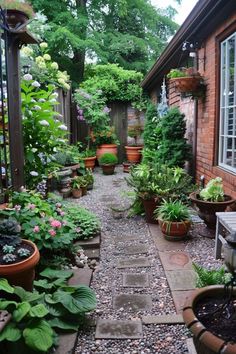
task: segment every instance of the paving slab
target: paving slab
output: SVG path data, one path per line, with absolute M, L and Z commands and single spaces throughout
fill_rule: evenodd
M 190 296 L 194 290 L 185 290 L 181 291 L 172 291 L 172 295 L 174 303 L 176 310 L 177 314 L 182 313 L 183 308 L 186 300 L 186 298 Z
M 188 338 L 186 341 L 188 352 L 188 354 L 197 354 L 197 352 L 192 338 Z
M 178 270 L 174 271 L 166 271 L 166 277 L 171 291 L 180 290 L 190 290 L 195 289 L 196 279 L 196 273 L 192 270 Z
M 154 224 L 148 224 L 150 233 L 151 233 L 153 240 L 158 251 L 171 251 L 184 250 L 186 246 L 186 245 L 184 242 L 180 241 L 172 241 L 172 242 L 165 239 L 161 231 L 159 226 Z
M 92 248 L 93 249 L 98 248 L 100 247 L 101 237 L 102 236 L 98 235 L 93 238 L 92 238 L 85 240 L 79 240 L 75 242 L 75 246 L 80 246 L 84 249 Z
M 136 245 L 126 246 L 124 250 L 124 253 L 127 255 L 144 254 L 148 253 L 148 247 L 142 244 L 138 244 Z
M 61 334 L 59 335 L 58 346 L 56 350 L 55 352 L 54 350 L 54 354 L 69 354 L 73 353 L 76 345 L 77 341 L 76 341 L 78 333 L 76 331 L 75 333 Z
M 119 269 L 126 268 L 134 267 L 132 268 L 145 267 L 150 267 L 151 265 L 151 264 L 147 258 L 141 257 L 140 258 L 130 259 L 122 259 L 118 260 L 117 264 L 117 268 Z
M 125 310 L 139 311 L 144 310 L 150 310 L 152 307 L 152 299 L 150 295 L 130 294 L 118 294 L 113 297 L 113 308 L 119 310 L 121 307 Z
M 134 273 L 128 274 L 130 273 L 124 273 L 123 275 L 122 273 L 123 283 L 123 287 L 141 288 L 150 286 L 149 275 L 144 273 L 140 274 L 141 273 L 136 274 Z
M 131 241 L 135 241 L 139 239 L 139 236 L 137 235 L 119 235 L 114 237 L 115 242 L 120 242 Z
M 74 274 L 69 280 L 68 283 L 70 285 L 76 285 L 81 284 L 85 285 L 90 286 L 90 285 L 92 278 L 92 273 L 93 273 L 91 269 L 87 267 L 85 268 L 81 268 L 73 270 Z
M 100 259 L 100 249 L 86 249 L 85 251 L 84 249 L 84 254 L 90 259 L 98 259 L 96 260 Z
M 139 339 L 143 337 L 142 325 L 141 320 L 128 321 L 124 320 L 112 320 L 98 319 L 96 328 L 95 339 Z
M 190 258 L 187 252 L 177 251 L 172 251 L 170 252 L 159 252 L 159 254 L 164 270 L 172 270 L 185 269 L 192 270 L 192 263 Z
M 142 322 L 144 325 L 157 324 L 182 324 L 184 323 L 183 318 L 181 314 L 173 314 L 169 315 L 159 315 L 157 316 L 153 315 L 147 316 L 142 316 L 141 318 Z

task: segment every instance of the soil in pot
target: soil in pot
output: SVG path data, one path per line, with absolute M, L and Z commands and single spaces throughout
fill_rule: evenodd
M 200 300 L 196 305 L 195 313 L 200 322 L 211 332 L 215 335 L 219 337 L 227 342 L 232 342 L 236 343 L 236 324 L 235 307 L 233 303 L 236 299 L 236 296 L 232 300 L 222 312 L 221 310 L 226 301 L 225 297 L 217 298 L 208 297 Z

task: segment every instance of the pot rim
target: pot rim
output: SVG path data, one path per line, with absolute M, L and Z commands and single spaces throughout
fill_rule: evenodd
M 196 197 L 198 196 L 196 195 L 200 194 L 196 192 L 192 192 L 189 196 L 189 197 L 193 202 L 201 204 L 211 204 L 226 205 L 234 203 L 236 200 L 229 195 L 225 194 L 224 193 L 224 197 L 230 198 L 227 200 L 219 202 L 205 201 Z
M 95 160 L 96 158 L 95 154 L 94 156 L 90 157 L 84 157 L 83 160 Z
M 98 146 L 98 149 L 105 147 L 116 147 L 119 145 L 115 144 L 102 144 Z

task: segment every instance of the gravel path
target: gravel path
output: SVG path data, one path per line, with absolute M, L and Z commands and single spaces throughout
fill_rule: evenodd
M 125 215 L 118 219 L 118 213 L 112 212 L 110 206 L 125 207 L 131 203 L 125 192 L 129 190 L 124 178 L 126 176 L 122 171 L 121 167 L 117 167 L 115 176 L 103 176 L 99 168 L 95 172 L 95 188 L 76 202 L 95 213 L 102 220 L 102 233 L 101 256 L 99 265 L 94 273 L 91 286 L 95 291 L 98 303 L 96 312 L 92 315 L 92 319 L 123 319 L 130 320 L 139 318 L 143 315 L 175 314 L 175 308 L 166 279 L 164 271 L 162 267 L 155 247 L 147 225 L 142 217 L 129 218 Z M 186 338 L 190 336 L 188 330 L 182 325 L 149 325 L 143 327 L 143 338 L 139 340 L 94 340 L 95 328 L 91 326 L 88 331 L 79 333 L 76 354 L 88 354 L 92 353 L 105 354 L 144 354 L 148 353 L 169 354 L 181 354 L 188 353 L 186 345 Z M 148 246 L 148 254 L 143 256 L 148 258 L 153 267 L 116 269 L 117 259 L 134 258 L 138 256 L 126 256 L 121 253 L 124 244 L 116 242 L 116 236 L 131 235 L 137 236 L 139 243 Z M 208 267 L 220 266 L 222 262 L 214 260 L 213 251 L 215 241 L 198 236 L 198 231 L 202 226 L 197 217 L 193 217 L 197 223 L 192 234 L 191 240 L 186 241 L 186 251 L 190 254 L 193 261 Z M 148 294 L 152 296 L 153 305 L 151 310 L 135 312 L 123 310 L 114 310 L 112 306 L 113 296 L 121 293 L 132 294 Z M 151 275 L 150 288 L 122 288 L 122 275 L 124 273 L 147 273 Z M 136 241 L 127 241 L 124 246 L 133 245 Z

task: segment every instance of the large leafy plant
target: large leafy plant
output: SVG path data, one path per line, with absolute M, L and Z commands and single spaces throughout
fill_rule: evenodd
M 214 178 L 216 179 L 211 179 L 207 184 L 205 188 L 201 190 L 199 194 L 201 199 L 205 201 L 217 202 L 221 202 L 224 201 L 224 191 L 223 187 L 222 178 L 218 177 Z
M 25 354 L 38 352 L 47 353 L 56 343 L 56 333 L 64 330 L 69 331 L 76 331 L 82 325 L 85 313 L 94 310 L 96 306 L 96 300 L 94 292 L 85 285 L 71 286 L 67 286 L 67 279 L 72 276 L 72 272 L 68 271 L 55 271 L 47 268 L 41 275 L 42 279 L 34 283 L 39 291 L 28 292 L 19 287 L 13 287 L 9 285 L 6 279 L 0 279 L 1 300 L 0 305 L 0 310 L 6 310 L 12 314 L 12 318 L 0 334 L 1 347 L 7 352 L 16 352 L 20 354 Z
M 190 214 L 187 206 L 183 204 L 184 203 L 178 200 L 172 201 L 173 200 L 168 201 L 164 200 L 164 201 L 155 211 L 155 216 L 159 218 L 164 221 L 171 222 L 179 222 L 187 220 L 191 219 L 190 218 Z
M 49 85 L 44 89 L 40 88 L 40 84 L 36 81 L 33 78 L 30 74 L 26 74 L 21 84 L 22 96 L 23 133 L 24 143 L 25 165 L 25 177 L 27 186 L 31 187 L 34 186 L 44 178 L 59 165 L 54 162 L 54 154 L 65 142 L 66 133 L 67 127 L 55 118 L 59 114 L 54 111 L 54 107 L 57 103 L 55 89 L 54 85 Z

